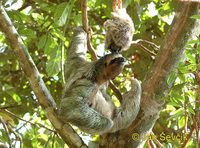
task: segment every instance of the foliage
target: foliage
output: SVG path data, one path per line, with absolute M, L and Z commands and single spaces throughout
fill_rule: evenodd
M 59 0 L 18 0 L 9 0 L 2 2 L 8 14 L 18 31 L 27 47 L 49 90 L 58 104 L 62 94 L 63 83 L 62 72 L 62 63 L 68 48 L 72 34 L 72 29 L 76 26 L 81 25 L 81 10 L 80 1 L 74 0 L 69 1 Z M 21 68 L 17 58 L 6 42 L 4 35 L 0 32 L 0 112 L 0 116 L 9 128 L 7 133 L 4 126 L 0 123 L 0 142 L 9 144 L 9 138 L 13 147 L 19 147 L 21 141 L 24 147 L 63 147 L 64 143 L 56 133 L 39 105 L 35 96 Z M 177 139 L 173 140 L 160 140 L 159 135 L 163 132 L 168 135 L 175 134 L 173 135 L 189 133 L 194 125 L 194 116 L 198 114 L 199 105 L 197 101 L 197 83 L 194 74 L 199 68 L 200 43 L 198 36 L 197 39 L 189 42 L 186 47 L 185 59 L 179 63 L 178 69 L 170 74 L 168 80 L 168 84 L 173 86 L 169 94 L 165 99 L 165 106 L 162 111 L 159 119 L 154 127 L 153 131 L 157 138 L 164 146 L 168 147 L 172 146 L 177 147 L 184 142 Z M 160 46 L 167 32 L 173 18 L 176 5 L 172 0 L 167 1 L 163 0 L 155 0 L 151 1 L 141 0 L 124 0 L 123 4 L 132 18 L 136 29 L 133 40 L 141 39 L 150 41 L 156 45 Z M 151 65 L 156 57 L 139 46 L 134 45 L 128 50 L 122 54 L 129 60 L 123 73 L 114 81 L 122 93 L 128 89 L 128 79 L 133 75 L 142 81 Z M 93 31 L 92 42 L 99 56 L 105 55 L 104 46 L 104 31 L 103 22 L 110 17 L 111 7 L 111 1 L 103 0 L 90 0 L 88 3 L 88 12 L 89 22 Z M 145 42 L 141 42 L 146 48 L 156 54 L 159 49 Z M 197 138 L 194 132 L 187 146 L 194 147 L 197 143 Z M 89 136 L 78 131 L 85 141 L 88 142 Z M 196 15 L 191 19 L 199 19 L 200 15 Z M 98 140 L 96 136 L 91 138 Z

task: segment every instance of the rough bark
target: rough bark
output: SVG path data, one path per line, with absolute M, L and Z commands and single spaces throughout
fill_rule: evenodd
M 142 96 L 141 109 L 137 118 L 131 126 L 127 129 L 111 134 L 103 135 L 100 142 L 102 147 L 136 147 L 141 146 L 145 141 L 141 138 L 137 140 L 133 140 L 132 135 L 133 133 L 137 133 L 141 137 L 148 133 L 150 132 L 155 122 L 159 118 L 159 113 L 162 107 L 162 103 L 161 98 L 163 98 L 170 88 L 166 82 L 168 74 L 172 71 L 175 70 L 184 50 L 184 46 L 191 35 L 195 24 L 195 20 L 190 18 L 193 15 L 198 13 L 199 8 L 199 4 L 190 2 L 184 3 L 179 2 L 179 8 L 176 13 L 173 23 L 170 30 L 162 44 L 161 49 L 156 59 L 155 63 L 143 83 L 143 92 Z M 48 91 L 34 63 L 28 53 L 22 41 L 7 15 L 2 6 L 0 4 L 0 28 L 5 34 L 8 40 L 15 52 L 19 58 L 22 67 L 41 105 L 45 111 L 48 118 L 56 129 L 65 142 L 71 147 L 86 147 L 82 140 L 70 126 L 66 124 L 65 125 L 57 118 L 56 109 L 56 105 L 52 97 Z
M 56 117 L 58 117 L 56 111 L 56 104 L 50 93 L 46 87 L 35 65 L 26 48 L 22 40 L 18 34 L 11 21 L 5 11 L 2 5 L 0 3 L 0 28 L 4 34 L 5 34 L 8 41 L 18 57 L 22 68 L 29 81 L 32 88 L 34 92 L 37 97 L 40 104 L 43 108 L 45 112 L 47 117 L 55 128 L 64 141 L 71 147 L 87 147 L 79 136 L 73 129 L 70 125 L 66 124 L 65 124 Z
M 143 90 L 141 104 L 141 108 L 139 113 L 136 119 L 129 128 L 112 134 L 103 135 L 101 141 L 100 140 L 101 147 L 142 147 L 145 142 L 144 137 L 150 133 L 156 121 L 159 117 L 159 114 L 162 108 L 163 102 L 162 98 L 164 98 L 168 92 L 171 86 L 167 86 L 167 79 L 170 72 L 174 71 L 177 67 L 179 62 L 183 56 L 184 48 L 189 38 L 194 34 L 197 27 L 196 25 L 200 26 L 195 19 L 191 19 L 191 16 L 195 14 L 199 14 L 199 3 L 189 2 L 180 2 L 177 4 L 179 7 L 176 12 L 173 22 L 169 31 L 165 39 L 162 44 L 159 52 L 157 56 L 154 64 L 147 75 L 143 83 L 142 88 Z

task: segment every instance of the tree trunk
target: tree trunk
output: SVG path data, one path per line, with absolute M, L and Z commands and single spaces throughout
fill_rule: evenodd
M 171 71 L 175 70 L 179 61 L 183 55 L 184 47 L 188 39 L 193 35 L 196 21 L 197 20 L 189 18 L 193 15 L 198 13 L 199 9 L 199 4 L 191 2 L 180 2 L 178 4 L 179 8 L 176 13 L 173 23 L 169 32 L 162 44 L 160 51 L 152 68 L 148 74 L 143 84 L 143 91 L 142 95 L 141 108 L 139 113 L 136 119 L 130 127 L 126 129 L 110 134 L 102 135 L 100 141 L 100 147 L 142 147 L 145 141 L 143 137 L 149 133 L 150 133 L 155 123 L 159 116 L 159 113 L 162 108 L 163 103 L 162 99 L 171 87 L 167 85 L 167 77 Z M 76 133 L 69 125 L 64 125 L 57 117 L 56 111 L 56 106 L 54 101 L 51 95 L 48 91 L 44 83 L 41 78 L 39 73 L 18 34 L 5 12 L 2 6 L 0 4 L 0 26 L 1 30 L 5 33 L 8 40 L 18 56 L 22 67 L 29 80 L 32 87 L 40 103 L 45 111 L 48 118 L 56 129 L 65 142 L 71 147 L 87 147 L 82 140 Z

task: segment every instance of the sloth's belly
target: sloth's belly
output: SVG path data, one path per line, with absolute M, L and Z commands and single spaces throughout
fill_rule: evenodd
M 98 112 L 104 115 L 105 117 L 110 118 L 112 117 L 114 109 L 113 102 L 112 104 L 111 100 L 107 101 L 105 99 L 101 92 L 102 91 L 98 91 L 92 103 L 92 108 L 93 108 Z

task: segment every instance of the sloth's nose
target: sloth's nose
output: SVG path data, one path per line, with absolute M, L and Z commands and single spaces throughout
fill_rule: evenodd
M 119 57 L 117 58 L 116 58 L 112 60 L 111 60 L 110 64 L 117 63 L 124 63 L 126 61 L 124 57 Z

